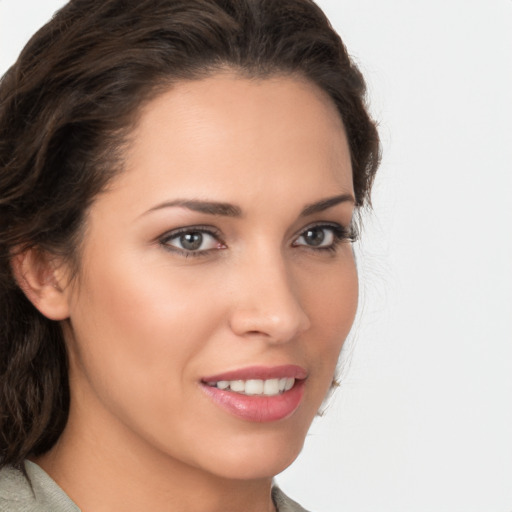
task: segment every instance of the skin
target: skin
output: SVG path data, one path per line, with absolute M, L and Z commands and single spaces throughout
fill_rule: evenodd
M 71 404 L 69 422 L 55 447 L 37 461 L 85 512 L 157 510 L 221 512 L 274 510 L 270 497 L 271 479 L 298 457 L 308 429 L 331 384 L 340 350 L 355 317 L 358 289 L 352 246 L 344 239 L 331 250 L 313 248 L 302 235 L 312 225 L 329 223 L 350 226 L 354 201 L 346 199 L 314 214 L 300 215 L 307 206 L 338 195 L 353 196 L 350 155 L 342 121 L 332 101 L 314 85 L 290 76 L 250 80 L 226 72 L 206 79 L 178 84 L 146 105 L 131 136 L 124 158 L 125 169 L 107 191 L 96 198 L 88 213 L 78 278 L 67 286 L 65 264 L 55 274 L 59 305 L 70 359 Z M 201 390 L 201 377 L 255 365 L 272 366 L 295 363 L 308 371 L 303 400 L 297 410 L 285 419 L 266 423 L 248 422 L 221 409 Z M 178 238 L 172 238 L 173 229 L 197 225 L 215 230 L 198 256 L 180 251 Z M 161 206 L 179 199 L 203 200 L 234 204 L 240 216 L 214 215 L 179 206 Z M 332 228 L 317 228 L 329 241 Z

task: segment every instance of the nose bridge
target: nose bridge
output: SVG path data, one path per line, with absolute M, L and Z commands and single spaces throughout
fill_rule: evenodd
M 231 319 L 231 328 L 239 335 L 259 335 L 275 342 L 286 342 L 309 327 L 310 323 L 308 316 L 301 303 L 298 288 L 294 285 L 292 272 L 281 251 L 277 248 L 259 247 L 261 248 L 240 261 L 238 266 L 237 287 Z

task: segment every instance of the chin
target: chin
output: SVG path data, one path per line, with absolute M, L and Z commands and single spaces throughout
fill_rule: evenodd
M 222 461 L 222 468 L 216 468 L 215 473 L 220 477 L 231 480 L 256 480 L 272 478 L 283 471 L 295 461 L 301 450 L 293 453 L 281 454 L 262 453 L 247 455 L 243 457 L 239 456 L 236 460 Z
M 251 436 L 251 440 L 243 436 L 228 443 L 228 446 L 213 458 L 209 456 L 209 461 L 214 460 L 210 471 L 223 478 L 229 479 L 252 480 L 271 478 L 283 471 L 295 461 L 302 449 L 305 438 L 305 432 L 298 435 L 286 435 L 266 432 Z

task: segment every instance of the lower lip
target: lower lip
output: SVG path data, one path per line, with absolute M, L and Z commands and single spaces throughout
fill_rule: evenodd
M 253 422 L 271 422 L 285 419 L 294 413 L 300 405 L 304 392 L 305 380 L 300 380 L 295 382 L 294 388 L 281 394 L 273 396 L 253 395 L 245 395 L 202 384 L 202 387 L 206 394 L 218 405 L 225 410 L 241 419 Z

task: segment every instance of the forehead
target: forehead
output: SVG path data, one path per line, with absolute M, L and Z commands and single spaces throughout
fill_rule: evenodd
M 329 96 L 310 82 L 293 77 L 283 76 L 261 79 L 249 79 L 226 73 L 200 80 L 178 83 L 145 105 L 131 134 L 125 156 L 125 172 L 121 174 L 118 186 L 136 181 L 134 201 L 137 201 L 154 187 L 172 192 L 178 188 L 181 195 L 192 197 L 215 195 L 218 200 L 232 200 L 221 196 L 236 191 L 240 196 L 268 192 L 269 185 L 276 194 L 286 193 L 292 183 L 315 194 L 349 193 L 353 192 L 350 154 L 341 117 Z

